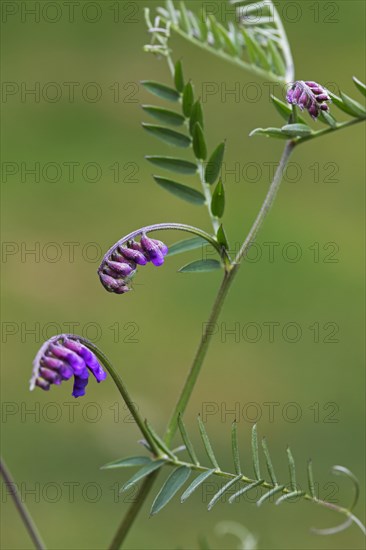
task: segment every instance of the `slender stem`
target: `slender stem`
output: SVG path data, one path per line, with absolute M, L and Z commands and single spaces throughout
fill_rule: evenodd
M 238 266 L 243 258 L 246 254 L 249 248 L 255 239 L 257 234 L 263 223 L 273 203 L 281 183 L 284 170 L 286 166 L 292 151 L 295 146 L 295 142 L 291 141 L 288 141 L 284 149 L 283 153 L 271 184 L 260 210 L 248 234 L 235 259 L 234 263 Z M 234 266 L 234 270 L 238 269 Z
M 217 295 L 210 315 L 201 338 L 192 366 L 167 428 L 164 440 L 169 445 L 172 441 L 177 429 L 178 416 L 184 412 L 194 388 L 201 369 L 212 338 L 214 326 L 218 318 L 231 285 L 240 265 L 240 263 L 264 221 L 269 209 L 273 202 L 281 182 L 284 168 L 295 145 L 293 141 L 287 142 L 278 167 L 259 213 L 232 266 L 226 271 Z M 157 474 L 153 472 L 144 481 L 137 497 L 124 518 L 113 540 L 113 545 L 109 548 L 114 550 L 118 549 L 126 537 L 144 501 L 147 497 Z
M 107 357 L 99 349 L 99 348 L 90 342 L 88 342 L 88 347 L 90 347 L 104 365 L 111 376 L 137 425 L 148 443 L 154 455 L 158 455 L 159 451 L 154 440 L 146 426 L 144 420 L 140 414 L 127 389 L 127 388 L 122 379 Z
M 138 493 L 123 519 L 111 543 L 108 548 L 108 550 L 118 550 L 124 541 L 132 525 L 145 501 L 160 471 L 156 470 L 146 477 L 140 488 Z
M 25 526 L 37 550 L 45 550 L 46 548 L 45 544 L 42 539 L 40 534 L 28 510 L 25 505 L 22 501 L 15 483 L 3 459 L 0 457 L 0 472 L 2 476 L 16 507 Z
M 191 368 L 180 396 L 168 425 L 164 439 L 167 444 L 170 445 L 177 429 L 179 415 L 184 413 L 198 377 L 213 335 L 215 333 L 214 329 L 229 289 L 233 280 L 233 270 L 225 273 L 208 320 L 205 324 L 203 333 Z

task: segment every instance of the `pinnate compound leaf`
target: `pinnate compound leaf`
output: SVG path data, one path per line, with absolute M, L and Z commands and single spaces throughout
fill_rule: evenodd
M 132 456 L 134 457 L 129 457 L 117 460 L 106 464 L 101 467 L 101 469 L 109 469 L 122 468 L 133 467 L 137 466 L 146 465 L 152 462 L 151 458 L 144 456 Z
M 173 194 L 179 198 L 196 205 L 201 205 L 205 203 L 205 199 L 204 195 L 200 192 L 192 188 L 182 184 L 166 178 L 154 175 L 153 177 L 157 184 L 172 194 Z
M 140 82 L 145 88 L 147 90 L 151 93 L 163 99 L 171 101 L 178 101 L 180 94 L 174 89 L 164 84 L 158 82 L 145 80 Z
M 150 514 L 151 516 L 156 514 L 162 510 L 169 502 L 184 484 L 187 480 L 191 474 L 191 469 L 186 466 L 180 466 L 172 472 L 166 481 L 153 502 Z
M 197 165 L 195 163 L 178 158 L 174 157 L 162 156 L 145 156 L 145 159 L 151 163 L 163 169 L 177 173 L 182 174 L 192 175 L 196 173 L 198 169 Z
M 187 136 L 183 134 L 162 126 L 151 124 L 146 123 L 142 123 L 143 128 L 151 134 L 161 140 L 169 144 L 177 147 L 186 148 L 191 145 L 191 139 Z
M 221 142 L 213 152 L 210 157 L 207 163 L 205 170 L 205 181 L 211 185 L 215 183 L 220 174 L 224 156 L 225 150 L 225 142 Z
M 187 264 L 178 270 L 182 273 L 205 272 L 209 272 L 215 270 L 221 269 L 221 265 L 219 261 L 212 259 L 205 260 L 197 260 Z

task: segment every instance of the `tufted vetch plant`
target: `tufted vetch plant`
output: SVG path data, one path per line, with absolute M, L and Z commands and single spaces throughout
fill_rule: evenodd
M 42 345 L 35 358 L 30 388 L 47 390 L 73 378 L 73 397 L 83 397 L 91 373 L 98 383 L 113 381 L 142 435 L 143 454 L 107 462 L 102 468 L 106 470 L 137 468 L 130 479 L 121 486 L 121 492 L 140 485 L 136 499 L 130 505 L 108 547 L 114 550 L 122 545 L 152 488 L 160 471 L 169 469 L 169 476 L 156 492 L 149 512 L 154 516 L 179 497 L 182 505 L 205 483 L 217 482 L 217 490 L 207 505 L 209 511 L 227 497 L 230 505 L 247 506 L 242 496 L 255 489 L 260 492 L 255 504 L 259 507 L 304 501 L 343 515 L 342 521 L 330 529 L 313 528 L 314 534 L 335 534 L 353 525 L 365 532 L 365 527 L 354 511 L 359 495 L 359 483 L 356 476 L 345 466 L 334 465 L 331 473 L 346 477 L 354 488 L 354 499 L 350 506 L 335 504 L 319 494 L 314 479 L 312 460 L 303 461 L 288 445 L 281 458 L 273 459 L 266 439 L 259 440 L 257 424 L 253 426 L 247 445 L 251 456 L 251 467 L 243 466 L 240 454 L 240 432 L 237 421 L 233 422 L 229 437 L 232 469 L 224 468 L 207 431 L 214 433 L 214 426 L 205 424 L 199 416 L 196 430 L 206 456 L 205 461 L 200 461 L 191 435 L 193 428 L 187 428 L 183 419 L 212 339 L 211 328 L 217 321 L 230 288 L 274 202 L 290 157 L 304 143 L 366 121 L 366 110 L 359 100 L 366 95 L 366 85 L 354 76 L 356 99 L 341 90 L 336 95 L 311 75 L 303 75 L 299 67 L 298 72 L 303 80 L 297 79 L 289 41 L 276 6 L 270 1 L 230 0 L 237 16 L 228 22 L 221 21 L 215 15 L 188 9 L 184 2 L 167 1 L 152 12 L 145 8 L 144 15 L 149 39 L 144 48 L 150 63 L 167 63 L 165 81 L 142 80 L 141 85 L 149 100 L 141 105 L 144 119 L 141 130 L 159 152 L 146 151 L 145 162 L 153 170 L 150 194 L 169 193 L 172 201 L 183 201 L 201 209 L 203 228 L 172 221 L 126 229 L 122 220 L 116 226 L 116 233 L 97 270 L 101 285 L 112 294 L 124 295 L 132 289 L 135 278 L 148 272 L 147 264 L 160 268 L 159 273 L 165 278 L 164 266 L 171 258 L 189 251 L 200 251 L 196 259 L 180 266 L 179 273 L 204 273 L 215 270 L 222 272 L 222 280 L 190 368 L 163 435 L 159 435 L 132 398 L 123 379 L 123 364 L 116 368 L 96 345 L 83 337 L 71 334 L 57 334 Z M 172 38 L 174 34 L 201 49 L 209 56 L 215 56 L 234 65 L 242 79 L 246 73 L 282 85 L 285 91 L 283 98 L 272 95 L 273 117 L 266 126 L 253 129 L 249 135 L 284 140 L 283 152 L 266 195 L 250 228 L 241 238 L 239 248 L 232 252 L 225 222 L 225 207 L 229 198 L 222 173 L 224 161 L 229 144 L 224 133 L 211 149 L 204 105 L 190 76 L 189 60 L 173 57 Z M 45 547 L 14 487 L 12 494 L 37 549 Z M 282 479 L 275 466 L 280 460 L 285 462 L 289 474 Z M 108 296 L 105 292 L 105 300 L 128 300 L 123 296 Z M 9 484 L 10 474 L 2 462 L 2 473 Z M 314 71 L 316 63 L 321 68 L 321 59 L 313 61 Z M 338 120 L 340 112 L 347 120 Z M 177 240 L 177 232 L 185 235 Z M 259 111 L 258 120 L 265 116 Z M 211 252 L 204 257 L 203 250 Z

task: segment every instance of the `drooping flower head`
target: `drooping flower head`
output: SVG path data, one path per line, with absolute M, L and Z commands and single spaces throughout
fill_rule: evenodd
M 150 262 L 156 266 L 161 266 L 164 262 L 164 258 L 168 252 L 168 248 L 165 244 L 158 240 L 149 238 L 143 233 L 139 243 L 132 238 L 122 242 L 120 241 L 111 248 L 104 257 L 98 271 L 99 276 L 102 284 L 107 291 L 119 294 L 123 294 L 131 290 L 131 282 L 136 272 L 137 265 L 143 266 Z
M 88 383 L 89 375 L 91 371 L 98 383 L 104 380 L 107 376 L 96 356 L 83 342 L 82 338 L 72 335 L 61 334 L 53 337 L 44 343 L 38 352 L 33 363 L 33 373 L 30 383 L 30 390 L 32 390 L 37 386 L 45 390 L 49 390 L 52 384 L 59 385 L 64 381 L 74 377 L 74 383 L 72 395 L 78 397 L 85 395 L 85 389 Z
M 295 81 L 287 93 L 287 101 L 291 104 L 296 105 L 302 110 L 306 109 L 315 121 L 319 115 L 320 111 L 328 111 L 329 107 L 326 102 L 331 100 L 328 92 L 324 87 L 313 81 Z

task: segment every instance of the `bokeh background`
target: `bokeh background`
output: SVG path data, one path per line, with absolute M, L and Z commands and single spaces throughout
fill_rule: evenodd
M 104 291 L 95 275 L 101 252 L 131 230 L 151 223 L 177 221 L 210 229 L 206 210 L 181 202 L 156 186 L 150 175 L 155 171 L 143 160 L 146 154 L 174 154 L 173 150 L 144 133 L 139 123 L 145 118 L 138 103 L 155 103 L 138 84 L 143 78 L 171 82 L 166 64 L 143 52 L 147 37 L 143 16 L 143 6 L 157 7 L 155 2 L 107 2 L 77 2 L 72 23 L 66 6 L 60 2 L 62 16 L 56 23 L 53 2 L 41 2 L 40 21 L 25 10 L 34 7 L 34 2 L 9 2 L 3 24 L 3 117 L 2 235 L 3 240 L 2 361 L 2 443 L 4 456 L 49 548 L 105 549 L 134 494 L 118 498 L 118 489 L 131 471 L 100 471 L 99 466 L 116 458 L 140 453 L 139 436 L 110 379 L 98 386 L 91 381 L 85 398 L 73 401 L 70 383 L 46 393 L 28 391 L 32 360 L 43 339 L 70 326 L 96 342 L 118 368 L 139 407 L 159 432 L 163 431 L 191 361 L 220 279 L 220 274 L 181 275 L 176 270 L 200 252 L 170 258 L 160 270 L 149 266 L 139 270 L 134 291 L 119 297 Z M 235 415 L 239 422 L 243 465 L 250 470 L 249 436 L 253 420 L 270 443 L 273 459 L 282 477 L 287 478 L 285 447 L 290 443 L 298 466 L 299 480 L 304 485 L 307 457 L 312 457 L 321 494 L 346 505 L 353 496 L 350 484 L 329 474 L 332 464 L 346 465 L 364 482 L 364 236 L 364 127 L 360 125 L 302 146 L 292 157 L 293 165 L 258 240 L 261 258 L 245 263 L 226 302 L 207 360 L 186 414 L 186 423 L 199 446 L 195 417 L 210 410 L 206 425 L 223 467 L 232 468 L 230 454 L 230 427 Z M 186 76 L 193 79 L 199 97 L 208 81 L 219 89 L 204 104 L 209 150 L 227 138 L 227 168 L 243 170 L 238 182 L 232 174 L 226 177 L 227 204 L 225 225 L 232 244 L 245 237 L 269 184 L 269 163 L 278 162 L 283 142 L 247 136 L 256 126 L 274 126 L 282 122 L 268 100 L 269 88 L 262 81 L 174 37 L 174 59 L 183 58 Z M 219 504 L 208 514 L 204 506 L 213 491 L 212 485 L 181 506 L 178 499 L 152 520 L 145 505 L 125 548 L 197 548 L 199 535 L 205 535 L 213 548 L 235 547 L 234 537 L 218 538 L 214 527 L 223 519 L 246 525 L 259 539 L 259 549 L 363 548 L 364 540 L 357 527 L 331 538 L 313 536 L 308 528 L 332 526 L 340 520 L 337 515 L 305 503 L 257 509 L 252 503 Z M 289 3 L 279 2 L 292 48 L 299 78 L 318 80 L 358 97 L 351 80 L 353 74 L 364 80 L 364 2 L 341 1 Z M 32 545 L 3 486 L 2 549 L 31 549 Z M 297 323 L 302 332 L 298 342 L 290 343 L 281 333 L 287 323 Z M 271 343 L 265 323 L 280 323 Z M 257 343 L 250 329 L 245 337 L 247 322 L 261 328 Z M 296 250 L 287 243 L 294 243 L 301 256 L 295 263 L 285 258 Z M 277 243 L 273 262 L 268 257 L 268 242 Z M 240 99 L 225 94 L 225 88 L 240 90 Z M 181 235 L 163 233 L 169 245 Z M 356 514 L 363 517 L 364 490 Z M 244 330 L 244 336 L 225 334 L 225 330 Z M 314 340 L 314 323 L 319 323 L 319 343 Z M 24 94 L 24 90 L 39 87 L 38 95 Z M 326 342 L 336 326 L 335 342 Z M 40 177 L 26 171 L 36 166 Z M 200 1 L 189 4 L 198 10 Z

